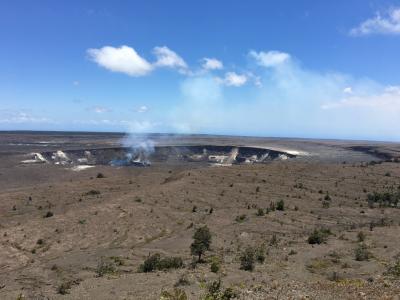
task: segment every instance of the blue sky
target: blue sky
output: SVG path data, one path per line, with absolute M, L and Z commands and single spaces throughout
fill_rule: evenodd
M 207 133 L 271 136 L 370 139 L 400 141 L 400 1 L 167 1 L 33 1 L 5 0 L 0 2 L 0 129 L 122 131 L 146 132 Z

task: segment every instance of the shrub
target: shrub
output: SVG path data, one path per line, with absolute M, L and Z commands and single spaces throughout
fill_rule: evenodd
M 272 246 L 277 246 L 278 244 L 278 239 L 275 233 L 274 233 L 271 238 L 269 245 Z
M 213 281 L 207 285 L 207 292 L 205 296 L 200 299 L 205 300 L 228 300 L 233 299 L 238 297 L 237 293 L 231 288 L 227 288 L 223 290 L 221 278 L 217 280 Z
M 326 241 L 328 237 L 331 233 L 332 232 L 328 229 L 320 228 L 322 229 L 314 229 L 314 230 L 308 238 L 308 243 L 311 244 L 320 244 L 326 242 Z
M 105 178 L 104 174 L 100 172 L 99 172 L 96 177 L 97 178 Z
M 358 242 L 363 242 L 365 240 L 366 236 L 364 232 L 360 231 L 357 235 Z
M 256 249 L 255 253 L 255 257 L 258 262 L 262 264 L 263 263 L 264 263 L 266 257 L 265 253 L 266 255 L 265 247 L 263 243 L 262 245 L 261 245 Z
M 210 249 L 211 241 L 211 234 L 207 226 L 204 226 L 197 229 L 194 234 L 193 237 L 194 240 L 190 247 L 191 251 L 191 254 L 194 255 L 198 256 L 198 262 L 201 262 L 201 257 L 205 252 L 206 251 Z
M 96 190 L 91 190 L 87 192 L 84 194 L 90 196 L 99 195 L 100 193 L 100 191 Z
M 324 200 L 329 201 L 331 200 L 331 198 L 329 194 L 327 193 L 329 192 L 327 192 L 324 198 Z
M 102 259 L 97 266 L 96 271 L 97 275 L 100 277 L 101 277 L 107 274 L 113 274 L 116 272 L 116 268 L 115 264 L 111 261 L 107 261 L 103 259 Z
M 45 218 L 49 218 L 53 216 L 54 215 L 53 212 L 49 211 L 42 217 Z
M 183 261 L 181 257 L 166 257 L 161 259 L 160 258 L 157 268 L 160 270 L 165 270 L 182 268 L 184 265 Z
M 396 277 L 400 277 L 400 259 L 397 259 L 397 260 L 393 265 L 389 266 L 387 271 L 386 274 L 389 275 Z
M 276 210 L 282 211 L 286 210 L 285 209 L 284 201 L 283 200 L 279 200 L 276 205 Z
M 377 203 L 381 207 L 397 207 L 398 204 L 400 200 L 400 190 L 396 190 L 398 191 L 375 192 L 367 194 L 367 198 L 368 204 L 370 208 L 373 208 L 375 203 Z
M 216 273 L 218 273 L 220 269 L 220 265 L 218 261 L 213 261 L 211 264 L 210 268 L 211 272 Z
M 152 255 L 150 255 L 145 259 L 144 263 L 139 266 L 139 272 L 145 272 L 143 273 L 152 272 L 156 270 L 165 270 L 182 268 L 184 264 L 182 258 L 178 257 L 169 257 L 161 258 L 160 254 L 156 253 Z
M 190 282 L 188 276 L 186 274 L 182 274 L 178 279 L 176 283 L 175 282 L 174 287 L 183 286 L 191 285 L 190 284 Z
M 265 214 L 263 209 L 262 208 L 258 208 L 256 215 L 259 216 L 264 216 Z
M 372 256 L 370 252 L 369 252 L 367 247 L 364 243 L 360 243 L 356 249 L 355 250 L 355 260 L 360 261 L 365 261 L 371 258 Z
M 59 287 L 58 285 L 57 291 L 59 294 L 64 295 L 69 294 L 69 290 L 70 290 L 72 285 L 70 281 L 66 282 L 63 282 Z
M 178 288 L 174 288 L 173 291 L 163 291 L 160 296 L 160 300 L 187 300 L 188 298 L 184 290 Z
M 247 271 L 252 271 L 254 270 L 255 256 L 256 256 L 255 251 L 252 247 L 251 248 L 250 246 L 246 248 L 244 252 L 241 253 L 240 258 L 240 264 L 241 264 L 240 268 Z
M 236 216 L 235 221 L 239 223 L 241 223 L 245 221 L 247 217 L 246 214 L 241 214 L 243 215 Z

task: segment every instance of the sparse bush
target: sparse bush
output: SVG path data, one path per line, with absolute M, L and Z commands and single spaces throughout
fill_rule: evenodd
M 255 256 L 257 261 L 262 264 L 263 263 L 264 263 L 266 256 L 265 245 L 263 244 L 258 247 L 257 248 L 255 252 Z
M 194 214 L 197 210 L 197 206 L 195 204 L 192 209 L 192 211 Z
M 72 285 L 70 281 L 66 282 L 63 282 L 59 287 L 58 285 L 57 291 L 59 294 L 64 295 L 69 294 L 69 290 L 71 289 Z
M 96 177 L 97 178 L 105 178 L 104 174 L 100 172 L 99 172 Z
M 241 269 L 248 271 L 252 271 L 254 270 L 255 258 L 255 249 L 249 246 L 241 253 L 240 258 Z
M 86 191 L 85 195 L 92 196 L 98 195 L 101 194 L 100 191 L 96 190 L 91 190 L 87 192 Z
M 372 256 L 367 247 L 366 244 L 362 243 L 360 243 L 355 250 L 355 260 L 360 261 L 365 261 L 371 258 Z
M 330 201 L 331 199 L 330 195 L 327 193 L 329 192 L 327 192 L 324 198 L 325 201 Z
M 398 204 L 400 200 L 400 190 L 395 191 L 377 192 L 375 192 L 367 194 L 368 207 L 373 208 L 375 203 L 376 203 L 381 207 L 397 207 Z
M 228 300 L 236 298 L 238 296 L 232 288 L 228 288 L 224 289 L 223 290 L 221 278 L 217 280 L 213 281 L 207 285 L 207 293 L 200 299 L 203 300 Z
M 314 230 L 308 238 L 308 243 L 311 244 L 320 244 L 326 242 L 326 241 L 328 237 L 331 233 L 332 232 L 328 229 L 320 228 L 322 229 L 314 229 Z
M 265 214 L 263 209 L 262 208 L 258 208 L 256 215 L 259 216 L 264 216 Z
M 323 201 L 322 203 L 322 207 L 327 209 L 328 208 L 330 207 L 330 202 L 328 201 Z
M 174 287 L 183 286 L 185 286 L 190 285 L 190 281 L 187 275 L 188 274 L 182 274 L 178 279 L 176 283 L 175 282 Z
M 198 262 L 201 262 L 201 257 L 205 252 L 206 251 L 210 249 L 211 241 L 211 234 L 207 226 L 204 226 L 197 229 L 194 234 L 193 237 L 194 240 L 190 247 L 191 249 L 191 254 L 194 255 L 198 256 Z
M 177 288 L 174 288 L 173 291 L 163 291 L 160 296 L 160 300 L 187 300 L 188 298 L 185 291 L 181 289 Z
M 361 232 L 358 232 L 357 236 L 358 242 L 363 242 L 365 240 L 366 236 L 364 232 L 360 231 Z
M 107 274 L 113 274 L 116 272 L 116 268 L 115 264 L 111 261 L 107 261 L 103 259 L 101 259 L 101 260 L 97 266 L 96 271 L 97 275 L 100 277 L 101 277 Z
M 277 246 L 278 244 L 278 239 L 275 233 L 274 233 L 271 238 L 269 245 L 272 246 Z
M 285 210 L 285 205 L 283 200 L 282 199 L 278 201 L 276 205 L 276 210 L 283 211 Z
M 53 212 L 49 211 L 42 217 L 45 218 L 49 218 L 53 216 L 54 215 Z
M 247 217 L 246 214 L 241 214 L 243 215 L 236 216 L 235 221 L 239 223 L 241 223 L 245 221 Z
M 165 270 L 182 268 L 184 264 L 182 258 L 178 257 L 169 257 L 161 258 L 160 254 L 156 253 L 152 255 L 150 255 L 145 259 L 144 263 L 139 266 L 139 272 L 145 272 L 143 273 L 152 272 L 156 270 Z
M 218 273 L 220 268 L 220 263 L 216 261 L 213 261 L 211 264 L 210 268 L 211 272 L 216 273 Z
M 387 270 L 386 275 L 389 275 L 395 277 L 400 277 L 400 259 L 397 259 L 395 263 L 394 264 L 389 266 Z

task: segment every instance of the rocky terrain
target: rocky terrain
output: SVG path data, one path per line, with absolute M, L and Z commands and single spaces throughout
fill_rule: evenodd
M 178 159 L 154 159 L 148 167 L 110 165 L 106 163 L 81 162 L 92 167 L 76 169 L 78 158 L 83 158 L 85 151 L 123 147 L 123 136 L 118 134 L 22 133 L 2 132 L 0 140 L 0 299 L 397 299 L 400 292 L 400 195 L 400 145 L 392 143 L 204 136 L 151 136 L 157 146 L 199 146 L 200 156 L 205 145 L 230 146 L 228 154 L 236 147 L 258 147 L 288 155 L 288 159 L 275 159 L 252 163 L 232 163 L 220 166 L 208 160 Z M 50 157 L 58 151 L 71 155 L 72 151 L 78 151 L 72 165 Z M 38 162 L 30 153 L 40 153 L 47 162 Z

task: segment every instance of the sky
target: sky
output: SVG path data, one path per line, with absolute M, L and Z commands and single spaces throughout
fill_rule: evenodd
M 400 0 L 276 1 L 173 1 L 99 1 L 40 1 L 2 0 L 0 4 L 0 130 L 124 131 L 138 133 L 156 132 L 222 134 L 279 137 L 328 138 L 400 141 Z

